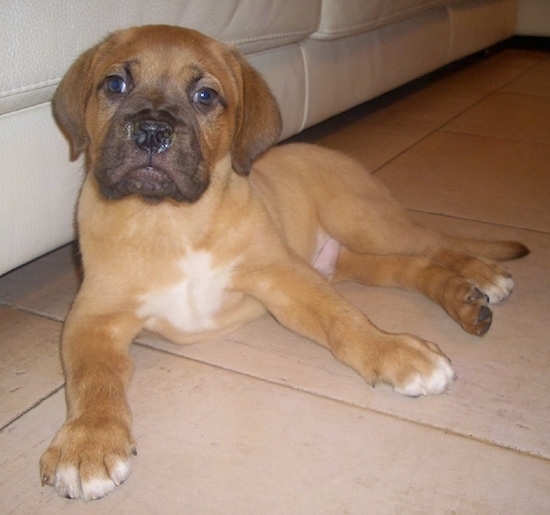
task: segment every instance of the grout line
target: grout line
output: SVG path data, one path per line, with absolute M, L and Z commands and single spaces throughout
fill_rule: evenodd
M 20 419 L 28 413 L 37 407 L 57 393 L 66 386 L 64 381 L 62 384 L 44 396 L 40 398 L 26 408 L 20 413 L 15 416 L 2 426 L 0 426 L 0 433 L 6 429 L 11 425 Z
M 4 301 L 0 301 L 0 307 L 8 309 L 12 309 L 22 313 L 40 317 L 41 318 L 55 322 L 64 323 L 65 318 L 60 318 L 54 315 L 48 314 L 40 311 L 33 308 L 27 308 L 14 304 Z
M 493 94 L 493 91 L 487 93 L 477 100 L 443 122 L 441 124 L 430 130 L 424 135 L 409 146 L 403 149 L 385 162 L 372 170 L 372 174 L 376 173 L 386 166 L 391 163 L 416 146 L 435 134 L 440 131 L 445 131 L 444 127 L 486 99 Z M 401 126 L 393 124 L 385 124 L 395 127 L 401 127 Z M 447 130 L 446 132 L 452 132 Z M 381 122 L 382 126 L 383 122 Z
M 467 131 L 442 127 L 437 132 L 467 136 L 479 138 L 492 139 L 503 141 L 532 144 L 544 146 L 550 146 L 550 142 L 546 141 L 531 139 L 521 139 L 491 134 L 485 134 L 478 132 Z M 535 98 L 550 98 L 550 97 L 532 97 Z
M 135 341 L 135 344 L 143 348 L 178 358 L 187 360 L 227 372 L 275 386 L 312 396 L 356 409 L 389 418 L 399 422 L 410 424 L 448 434 L 464 439 L 480 443 L 518 454 L 522 456 L 528 457 L 548 462 L 550 462 L 550 458 L 539 454 L 535 454 L 515 447 L 511 447 L 488 439 L 462 433 L 449 428 L 398 416 L 398 415 L 382 411 L 371 407 L 358 404 L 342 399 L 331 397 L 325 394 L 303 388 L 287 383 L 279 382 L 275 379 L 264 378 L 253 374 L 209 362 L 204 360 L 175 353 L 168 350 L 154 347 L 149 344 Z M 369 384 L 365 382 L 365 388 L 369 388 Z
M 372 169 L 371 173 L 374 174 L 381 170 L 382 168 L 391 163 L 406 152 L 425 140 L 439 131 L 464 134 L 470 134 L 475 136 L 478 134 L 473 134 L 445 129 L 445 126 L 449 124 L 453 121 L 497 92 L 499 92 L 509 84 L 540 64 L 540 60 L 526 67 L 518 74 L 512 77 L 496 88 L 490 91 L 485 92 L 485 94 L 468 106 L 449 118 L 444 122 L 431 130 L 419 139 L 376 168 Z M 537 98 L 548 98 L 539 96 L 510 92 L 503 92 L 507 94 L 514 94 L 518 96 L 534 96 Z M 428 84 L 435 84 L 439 81 L 439 77 L 434 77 Z M 450 71 L 443 76 L 447 77 L 452 76 L 456 71 Z M 380 122 L 381 125 L 387 125 L 395 127 L 402 127 L 394 124 L 384 124 L 384 122 Z M 491 55 L 479 61 L 484 62 L 490 59 Z M 516 141 L 525 141 L 506 138 L 502 138 L 494 137 L 498 139 L 506 139 Z M 465 65 L 464 69 L 468 68 L 471 65 Z M 548 144 L 544 142 L 538 142 L 536 143 Z M 425 85 L 419 89 L 424 89 Z M 403 88 L 408 87 L 405 84 Z
M 544 235 L 549 235 L 550 231 L 546 231 L 541 229 L 537 229 L 508 224 L 500 222 L 495 222 L 483 220 L 468 218 L 457 215 L 448 214 L 418 209 L 406 208 L 407 211 L 417 213 L 437 216 L 464 221 L 475 223 L 479 223 L 494 226 L 513 229 Z
M 157 348 L 143 342 L 135 341 L 133 345 L 152 351 L 197 363 L 264 383 L 312 396 L 334 403 L 347 406 L 364 412 L 368 412 L 391 419 L 395 421 L 429 429 L 487 445 L 528 457 L 544 461 L 550 463 L 550 458 L 514 447 L 510 447 L 488 439 L 460 433 L 449 428 L 405 418 L 370 407 L 350 402 L 344 399 L 339 399 L 317 392 L 274 380 L 257 376 L 250 373 L 237 370 L 192 357 L 180 355 L 165 349 Z M 36 401 L 0 427 L 0 433 L 31 411 L 56 394 L 66 386 L 64 382 Z M 365 382 L 365 389 L 370 386 Z

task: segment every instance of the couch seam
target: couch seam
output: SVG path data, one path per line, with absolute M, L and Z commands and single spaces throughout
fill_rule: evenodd
M 32 105 L 23 107 L 13 110 L 2 112 L 0 109 L 0 119 L 2 119 L 22 113 L 43 107 L 51 104 L 51 99 L 46 101 L 42 101 Z
M 56 85 L 61 80 L 61 76 L 56 78 L 49 79 L 42 81 L 36 82 L 14 88 L 8 89 L 0 92 L 0 98 L 3 98 L 31 91 L 35 89 L 40 89 Z M 264 41 L 272 39 L 279 39 L 291 36 L 309 36 L 313 32 L 309 30 L 307 31 L 281 32 L 279 33 L 269 34 L 257 37 L 252 37 L 226 41 L 230 44 L 235 45 L 251 43 L 258 41 Z
M 455 38 L 455 29 L 454 25 L 452 21 L 452 12 L 450 6 L 446 6 L 447 21 L 449 25 L 448 38 L 447 50 L 446 61 L 449 62 L 451 58 L 452 52 L 453 43 Z
M 312 34 L 326 34 L 331 35 L 346 34 L 362 29 L 372 30 L 381 27 L 379 26 L 391 22 L 405 21 L 410 18 L 410 13 L 417 15 L 430 10 L 442 7 L 448 9 L 449 5 L 443 3 L 443 0 L 435 0 L 434 2 L 421 6 L 413 7 L 403 11 L 372 21 L 355 25 L 344 29 L 326 29 L 318 30 Z M 468 0 L 456 0 L 456 3 L 462 3 Z
M 231 44 L 236 45 L 245 43 L 249 43 L 259 41 L 265 41 L 271 39 L 280 39 L 285 37 L 294 36 L 308 36 L 313 33 L 309 29 L 308 31 L 304 31 L 284 32 L 264 35 L 262 36 L 245 38 L 227 41 Z
M 305 52 L 305 48 L 303 42 L 300 45 L 300 55 L 301 55 L 304 72 L 304 107 L 302 119 L 301 124 L 299 131 L 300 132 L 304 129 L 309 113 L 309 101 L 310 83 L 309 70 L 307 64 Z
M 54 79 L 50 79 L 43 81 L 38 82 L 19 87 L 6 90 L 0 92 L 0 98 L 4 98 L 15 95 L 35 90 L 42 89 L 53 86 L 57 85 L 61 78 L 56 78 Z

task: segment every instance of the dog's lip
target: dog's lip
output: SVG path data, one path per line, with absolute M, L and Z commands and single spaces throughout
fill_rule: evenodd
M 167 172 L 158 168 L 150 166 L 144 166 L 142 167 L 134 168 L 126 172 L 123 177 L 123 180 L 131 183 L 133 189 L 142 193 L 150 195 L 161 194 L 165 191 L 167 183 L 170 183 L 173 187 L 173 180 Z
M 158 168 L 148 165 L 146 166 L 142 166 L 128 171 L 125 175 L 128 176 L 143 176 L 144 179 L 162 179 L 168 177 L 167 172 Z
M 149 165 L 144 165 L 140 166 L 133 167 L 127 170 L 122 174 L 121 179 L 128 180 L 156 181 L 161 181 L 165 180 L 170 179 L 170 175 L 164 170 L 160 168 Z

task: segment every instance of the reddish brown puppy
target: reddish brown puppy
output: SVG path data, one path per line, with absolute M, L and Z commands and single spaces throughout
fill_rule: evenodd
M 197 340 L 233 329 L 266 311 L 287 327 L 327 347 L 340 360 L 357 370 L 369 383 L 385 382 L 401 393 L 412 396 L 443 393 L 456 377 L 447 359 L 437 346 L 407 334 L 390 334 L 380 330 L 335 291 L 330 282 L 350 279 L 371 285 L 398 286 L 419 291 L 441 305 L 468 333 L 484 334 L 492 321 L 488 303 L 505 299 L 513 289 L 512 277 L 486 259 L 513 259 L 525 254 L 528 249 L 515 242 L 483 242 L 450 238 L 412 223 L 384 187 L 356 162 L 336 152 L 309 145 L 287 145 L 271 148 L 278 140 L 281 123 L 277 105 L 265 83 L 236 50 L 191 30 L 165 26 L 144 26 L 115 33 L 83 55 L 73 64 L 55 94 L 54 107 L 57 119 L 71 141 L 74 155 L 85 152 L 87 172 L 79 201 L 78 224 L 85 278 L 66 321 L 62 343 L 62 357 L 66 380 L 67 420 L 41 459 L 41 478 L 64 496 L 92 499 L 104 496 L 128 477 L 135 448 L 126 391 L 132 372 L 128 346 L 143 327 L 177 342 Z

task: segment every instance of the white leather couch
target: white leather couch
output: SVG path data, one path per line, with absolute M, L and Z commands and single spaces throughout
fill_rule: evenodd
M 550 0 L 519 0 L 518 17 L 516 33 L 521 36 L 550 37 Z
M 0 156 L 2 169 L 0 176 L 0 274 L 74 239 L 73 216 L 76 197 L 83 173 L 81 161 L 70 163 L 68 145 L 55 125 L 50 112 L 50 100 L 60 78 L 77 55 L 114 29 L 140 24 L 161 23 L 192 27 L 239 47 L 265 76 L 280 104 L 284 122 L 283 138 L 441 66 L 513 35 L 516 29 L 518 0 L 157 0 L 153 2 L 105 0 L 4 0 L 0 9 L 0 64 Z

